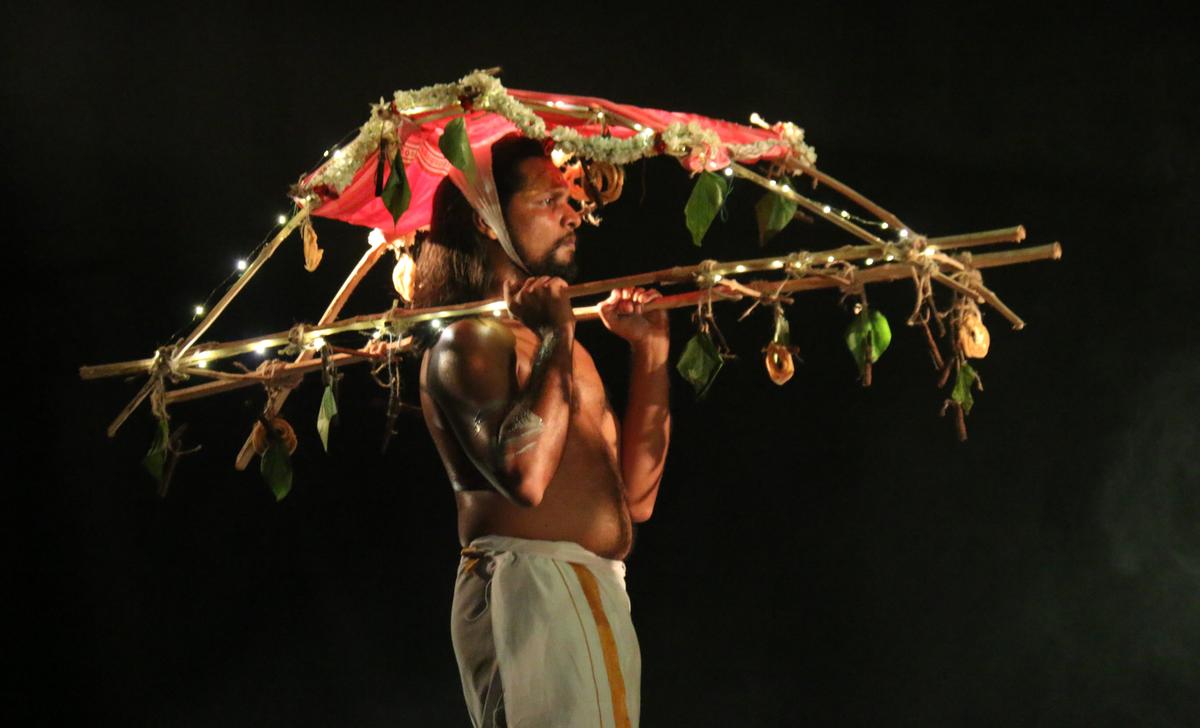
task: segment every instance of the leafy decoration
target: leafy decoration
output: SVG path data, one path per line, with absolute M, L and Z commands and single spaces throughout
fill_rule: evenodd
M 277 436 L 272 436 L 270 445 L 261 458 L 260 472 L 275 496 L 277 502 L 287 496 L 291 488 L 293 475 L 290 455 L 286 444 Z
M 964 361 L 957 368 L 955 381 L 951 396 L 952 400 L 956 402 L 962 407 L 964 414 L 969 414 L 973 404 L 973 397 L 970 390 L 977 380 L 977 375 L 974 369 Z
M 707 331 L 700 331 L 688 342 L 676 366 L 677 370 L 685 380 L 692 384 L 696 392 L 697 398 L 703 398 L 723 365 L 724 360 Z
M 686 224 L 691 233 L 694 245 L 699 247 L 704 236 L 721 208 L 728 191 L 728 182 L 720 175 L 707 171 L 700 174 L 685 207 Z
M 784 228 L 794 218 L 798 204 L 778 193 L 768 192 L 756 204 L 755 209 L 759 232 L 759 240 L 760 246 L 764 244 Z
M 338 413 L 337 404 L 332 385 L 327 385 L 325 388 L 319 411 L 317 423 L 317 428 L 325 451 L 328 452 L 328 436 L 331 423 Z
M 168 420 L 164 417 L 158 419 L 158 426 L 150 448 L 142 460 L 143 467 L 151 474 L 160 485 L 163 483 L 165 466 L 168 458 L 168 451 L 170 440 L 170 433 Z
M 477 172 L 474 155 L 471 149 L 465 123 L 465 117 L 459 116 L 446 125 L 443 135 L 439 138 L 439 148 L 450 163 L 464 174 L 471 185 L 476 185 Z
M 405 169 L 401 153 L 398 149 L 390 165 L 391 172 L 382 190 L 381 197 L 386 208 L 391 215 L 394 225 L 408 208 L 411 200 L 411 187 L 407 181 Z
M 881 312 L 864 307 L 848 327 L 845 336 L 847 345 L 859 368 L 860 376 L 865 376 L 869 365 L 877 360 L 887 348 L 891 339 L 890 327 L 886 318 Z

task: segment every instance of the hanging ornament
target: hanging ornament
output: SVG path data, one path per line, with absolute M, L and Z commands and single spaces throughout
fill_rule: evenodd
M 958 332 L 959 343 L 965 356 L 971 358 L 984 358 L 988 352 L 990 343 L 990 334 L 982 322 L 982 317 L 977 305 L 972 301 L 968 300 L 969 304 L 963 312 L 959 323 Z
M 589 161 L 586 166 L 584 183 L 591 198 L 601 208 L 617 200 L 623 191 L 624 175 L 623 167 L 608 162 L 598 161 Z
M 289 423 L 284 418 L 276 417 L 271 421 L 271 426 L 282 443 L 287 449 L 289 455 L 295 452 L 298 444 L 297 436 Z M 252 434 L 252 439 L 255 450 L 259 455 L 266 453 L 271 444 L 271 438 L 261 420 L 255 424 Z
M 321 262 L 323 255 L 323 250 L 318 247 L 318 238 L 310 218 L 306 217 L 301 226 L 303 243 L 303 249 L 305 261 L 304 266 L 306 271 L 311 272 L 315 271 Z
M 798 355 L 798 347 L 790 345 L 789 323 L 783 313 L 781 305 L 775 304 L 775 331 L 772 341 L 763 350 L 765 354 L 765 363 L 769 376 L 774 383 L 781 386 L 791 379 L 795 371 L 793 355 Z
M 396 291 L 406 303 L 412 303 L 414 292 L 414 263 L 406 248 L 401 252 L 397 251 L 397 261 L 392 273 L 392 282 Z

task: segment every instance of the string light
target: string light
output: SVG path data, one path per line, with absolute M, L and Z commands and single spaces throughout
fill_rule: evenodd
M 279 225 L 285 225 L 288 219 L 286 215 L 281 214 L 277 216 L 277 221 Z
M 333 158 L 336 160 L 340 160 L 344 155 L 343 150 L 338 149 L 333 152 Z
M 733 176 L 734 172 L 732 167 L 726 167 L 724 170 L 724 174 L 727 176 Z
M 204 360 L 202 360 L 197 363 L 198 368 L 205 369 L 209 368 L 208 367 L 208 362 Z
M 828 263 L 832 263 L 835 261 L 835 257 L 831 255 L 827 257 L 827 261 Z
M 902 238 L 907 238 L 909 233 L 910 232 L 906 229 L 901 229 L 898 235 Z
M 326 342 L 323 337 L 318 336 L 311 342 L 313 347 L 317 349 L 321 349 L 325 347 Z
M 744 265 L 740 264 L 735 266 L 735 272 L 745 272 L 748 268 Z
M 869 257 L 865 259 L 865 263 L 868 267 L 874 263 L 874 259 L 870 257 Z
M 775 260 L 771 262 L 771 267 L 775 268 L 779 268 L 783 267 L 784 263 L 784 261 L 780 260 Z
M 264 355 L 266 351 L 269 342 L 264 340 L 259 342 L 254 345 L 253 349 L 256 354 L 260 355 Z
M 769 180 L 769 184 L 771 187 L 775 187 L 777 186 L 777 182 L 776 181 L 772 179 L 773 180 Z
M 441 320 L 435 318 L 430 321 L 430 327 L 434 330 L 439 330 L 443 325 Z
M 885 257 L 885 261 L 890 261 L 894 260 L 895 255 L 889 254 Z
M 381 228 L 373 228 L 368 235 L 368 243 L 371 248 L 375 248 L 385 243 L 387 239 Z
M 551 153 L 551 157 L 553 164 L 557 167 L 562 166 L 567 160 L 569 155 L 556 146 Z
M 889 228 L 889 224 L 886 222 L 881 222 L 880 225 L 881 229 L 886 230 Z
M 827 214 L 831 212 L 832 208 L 828 205 L 823 206 L 823 212 Z
M 634 122 L 636 123 L 633 124 L 633 129 L 636 131 L 641 131 L 644 127 L 639 123 Z
M 785 193 L 789 193 L 792 191 L 790 186 L 786 183 L 782 185 L 782 189 Z
M 201 305 L 196 305 L 194 308 L 194 312 L 195 316 L 202 316 L 205 311 L 204 307 Z
M 245 271 L 247 268 L 247 261 L 243 259 L 238 259 L 236 262 L 236 269 L 239 271 Z

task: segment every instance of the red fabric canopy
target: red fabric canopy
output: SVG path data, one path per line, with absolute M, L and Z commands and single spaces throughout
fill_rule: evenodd
M 401 135 L 405 139 L 402 150 L 407 178 L 412 192 L 409 208 L 395 223 L 375 191 L 375 172 L 379 151 L 371 153 L 356 172 L 351 183 L 339 196 L 325 199 L 311 214 L 371 228 L 381 228 L 389 239 L 429 225 L 434 191 L 451 166 L 438 148 L 438 141 L 445 127 L 455 117 L 445 117 L 405 128 Z M 731 161 L 724 145 L 773 141 L 778 143 L 759 158 L 738 160 L 747 163 L 763 159 L 781 159 L 791 151 L 791 146 L 774 131 L 710 118 L 694 114 L 642 108 L 591 97 L 561 95 L 509 89 L 509 95 L 522 102 L 558 102 L 603 110 L 612 118 L 620 117 L 660 132 L 673 123 L 695 123 L 717 134 L 723 144 L 706 162 L 694 155 L 680 161 L 691 171 L 723 169 Z M 494 112 L 474 110 L 466 113 L 466 127 L 472 149 L 487 147 L 500 138 L 517 130 L 514 124 Z M 596 121 L 536 108 L 536 112 L 545 123 L 548 132 L 558 126 L 569 126 L 586 136 L 599 135 L 603 129 Z M 616 124 L 607 128 L 612 137 L 627 138 L 638 132 Z

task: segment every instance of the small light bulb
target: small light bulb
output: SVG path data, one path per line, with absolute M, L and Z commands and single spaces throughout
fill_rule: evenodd
M 277 216 L 277 223 L 280 225 L 284 225 L 288 220 L 287 216 L 281 214 Z
M 203 315 L 205 311 L 204 307 L 200 305 L 196 305 L 194 308 L 194 313 L 197 317 Z
M 886 261 L 891 261 L 894 259 L 894 255 L 890 254 L 888 254 L 885 258 Z
M 551 157 L 553 164 L 557 167 L 562 166 L 569 156 L 564 151 L 557 147 L 555 147 L 551 153 Z
M 756 112 L 752 112 L 750 116 L 750 123 L 754 125 L 759 127 L 768 128 L 768 126 L 764 119 Z
M 898 235 L 902 238 L 907 238 L 909 231 L 906 229 L 901 229 Z
M 865 264 L 869 266 L 873 264 L 874 260 L 873 258 L 869 257 L 865 259 Z
M 735 266 L 735 272 L 744 272 L 748 269 L 745 265 L 739 264 Z
M 340 160 L 344 155 L 343 150 L 338 149 L 333 152 L 333 158 L 336 160 Z
M 827 214 L 831 212 L 831 208 L 829 205 L 825 205 L 823 208 L 823 212 Z
M 642 136 L 646 137 L 650 137 L 654 135 L 654 130 L 649 127 L 645 127 L 639 132 Z
M 928 257 L 932 257 L 935 251 L 932 247 L 928 247 L 921 251 L 921 255 Z
M 441 329 L 442 325 L 442 321 L 439 319 L 432 319 L 430 322 L 430 327 L 435 330 Z
M 732 167 L 726 167 L 724 170 L 724 174 L 727 176 L 733 176 L 734 172 Z
M 637 131 L 641 131 L 644 127 L 639 123 L 634 123 L 633 125 L 633 129 Z
M 493 311 L 493 315 L 497 317 L 501 316 L 502 314 L 502 310 L 498 308 L 494 310 Z
M 887 222 L 883 222 L 882 224 L 881 222 L 881 229 L 886 230 L 889 228 L 889 224 Z
M 789 193 L 792 191 L 790 186 L 786 183 L 782 185 L 782 189 L 785 193 Z
M 844 210 L 843 209 L 840 213 L 841 217 L 845 219 L 849 219 L 851 216 L 849 212 Z
M 373 228 L 368 235 L 368 243 L 371 248 L 374 248 L 386 242 L 386 238 L 383 232 L 380 228 Z
M 261 341 L 254 345 L 254 352 L 259 355 L 264 355 L 267 347 L 267 341 Z
M 317 349 L 323 349 L 326 343 L 323 337 L 318 336 L 312 340 L 312 346 Z
M 330 156 L 330 149 L 329 151 L 328 149 L 324 151 L 323 156 L 324 157 L 326 158 Z
M 204 369 L 208 368 L 208 362 L 203 360 L 197 363 L 198 368 Z
M 832 263 L 835 261 L 835 257 L 831 255 L 827 257 L 827 262 Z
M 770 264 L 774 268 L 778 268 L 783 267 L 785 261 L 781 260 L 775 260 Z
M 723 278 L 721 274 L 715 274 L 711 277 L 714 282 L 718 282 L 719 281 Z
M 774 187 L 778 186 L 777 185 L 777 182 L 774 180 L 769 180 L 769 186 Z
M 243 259 L 238 259 L 236 262 L 236 266 L 237 270 L 242 271 L 246 271 L 248 263 Z

